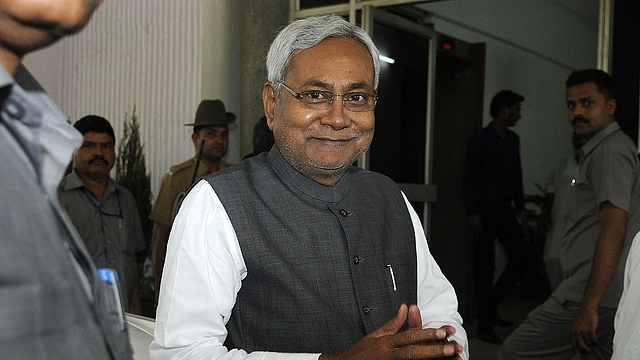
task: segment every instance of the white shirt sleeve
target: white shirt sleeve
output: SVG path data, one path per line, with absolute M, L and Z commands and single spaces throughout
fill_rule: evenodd
M 157 311 L 154 338 L 150 346 L 150 359 L 231 359 L 235 360 L 248 359 L 317 359 L 320 354 L 291 354 L 256 352 L 249 354 L 240 349 L 227 350 L 224 344 L 227 335 L 226 324 L 229 319 L 244 277 L 247 271 L 233 227 L 219 199 L 207 181 L 200 181 L 189 193 L 182 204 L 172 227 L 167 247 L 167 253 L 162 278 Z
M 453 287 L 443 274 L 429 250 L 427 240 L 420 219 L 407 199 L 403 194 L 406 205 L 410 213 L 416 239 L 417 267 L 418 278 L 417 299 L 422 318 L 422 328 L 438 328 L 445 325 L 455 326 L 457 332 L 448 339 L 463 345 L 464 351 L 461 355 L 464 360 L 469 359 L 468 341 L 466 332 L 462 325 L 463 321 L 457 310 L 458 306 L 457 296 Z
M 613 352 L 611 360 L 635 359 L 640 359 L 640 308 L 637 301 L 640 297 L 640 232 L 635 235 L 632 243 L 626 263 L 624 279 L 624 288 L 614 321 L 615 334 L 613 340 Z
M 223 345 L 227 335 L 226 324 L 229 319 L 242 283 L 247 271 L 234 229 L 219 199 L 209 184 L 201 180 L 191 190 L 181 206 L 170 233 L 157 308 L 154 338 L 150 346 L 150 359 L 221 359 L 228 360 L 257 359 L 268 360 L 303 359 L 316 360 L 321 354 L 303 354 L 260 352 L 247 353 L 241 349 L 228 349 Z M 456 326 L 457 332 L 452 338 L 465 347 L 464 359 L 468 359 L 467 341 L 461 318 L 457 311 L 457 299 L 454 291 L 431 256 L 420 221 L 405 197 L 414 227 L 418 259 L 418 302 L 423 320 L 423 327 L 437 328 L 443 325 Z

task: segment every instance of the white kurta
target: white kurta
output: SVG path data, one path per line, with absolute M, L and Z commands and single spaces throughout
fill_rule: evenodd
M 210 359 L 317 359 L 320 354 L 290 354 L 259 352 L 248 354 L 243 349 L 227 349 L 224 344 L 227 334 L 225 325 L 229 319 L 242 283 L 247 274 L 247 270 L 235 231 L 225 210 L 214 190 L 206 181 L 201 181 L 194 186 L 184 201 L 177 215 L 170 235 L 160 292 L 154 339 L 150 347 L 151 359 L 185 359 L 189 358 Z M 444 325 L 454 325 L 458 332 L 450 338 L 465 347 L 463 358 L 468 359 L 467 337 L 457 310 L 457 299 L 453 288 L 443 274 L 430 253 L 420 220 L 405 196 L 405 202 L 411 216 L 416 239 L 418 283 L 417 293 L 418 305 L 421 310 L 423 328 L 438 328 Z
M 614 324 L 615 332 L 613 343 L 613 351 L 612 360 L 617 360 L 640 359 L 640 306 L 638 305 L 640 298 L 640 231 L 634 238 L 629 253 L 626 264 L 624 280 L 624 288 L 616 315 Z

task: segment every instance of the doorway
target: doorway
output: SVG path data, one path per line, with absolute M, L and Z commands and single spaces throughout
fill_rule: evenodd
M 464 202 L 462 181 L 464 161 L 468 141 L 482 126 L 483 112 L 485 44 L 470 44 L 438 34 L 438 48 L 437 53 L 434 110 L 432 173 L 431 181 L 438 188 L 438 200 L 431 205 L 431 250 L 443 271 L 455 287 L 458 294 L 460 313 L 468 324 L 472 324 L 475 317 L 475 292 L 473 270 L 474 248 L 469 236 L 468 217 Z
M 436 33 L 432 27 L 420 23 L 416 13 L 404 6 L 372 10 L 372 38 L 387 61 L 382 63 L 379 90 L 380 99 L 376 108 L 376 127 L 374 139 L 365 159 L 365 167 L 388 176 L 397 182 L 422 220 L 432 253 L 444 273 L 454 286 L 458 295 L 460 314 L 471 324 L 475 315 L 475 298 L 472 278 L 473 260 L 472 245 L 469 240 L 468 222 L 462 194 L 462 174 L 467 141 L 482 126 L 485 44 L 470 44 Z
M 433 43 L 435 36 L 433 29 L 394 13 L 400 8 L 385 8 L 372 11 L 372 38 L 385 59 L 381 63 L 380 83 L 378 90 L 380 98 L 376 107 L 376 132 L 366 159 L 366 168 L 387 175 L 400 185 L 420 217 L 428 238 L 430 227 L 429 204 L 437 200 L 436 188 L 430 185 L 430 156 L 432 139 L 431 134 L 433 114 L 432 103 L 435 55 Z

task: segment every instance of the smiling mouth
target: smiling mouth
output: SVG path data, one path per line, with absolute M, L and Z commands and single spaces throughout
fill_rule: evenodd
M 316 145 L 317 146 L 321 148 L 332 149 L 340 149 L 347 145 L 351 143 L 353 139 L 337 139 L 317 138 L 313 138 L 310 140 L 313 140 Z
M 337 139 L 319 138 L 314 138 L 312 139 L 317 141 L 324 142 L 346 142 L 351 140 L 353 139 Z
M 328 137 L 322 136 L 316 136 L 312 135 L 311 134 L 310 139 L 319 141 L 334 142 L 347 142 L 355 139 L 361 134 L 342 134 L 343 138 Z

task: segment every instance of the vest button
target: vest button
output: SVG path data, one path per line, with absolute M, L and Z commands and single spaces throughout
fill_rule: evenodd
M 359 256 L 355 255 L 353 257 L 353 261 L 355 264 L 359 264 L 362 260 Z
M 341 216 L 346 217 L 350 214 L 346 211 L 347 210 L 342 209 L 339 212 Z
M 372 309 L 367 306 L 363 306 L 362 310 L 365 315 L 369 315 L 372 311 Z

